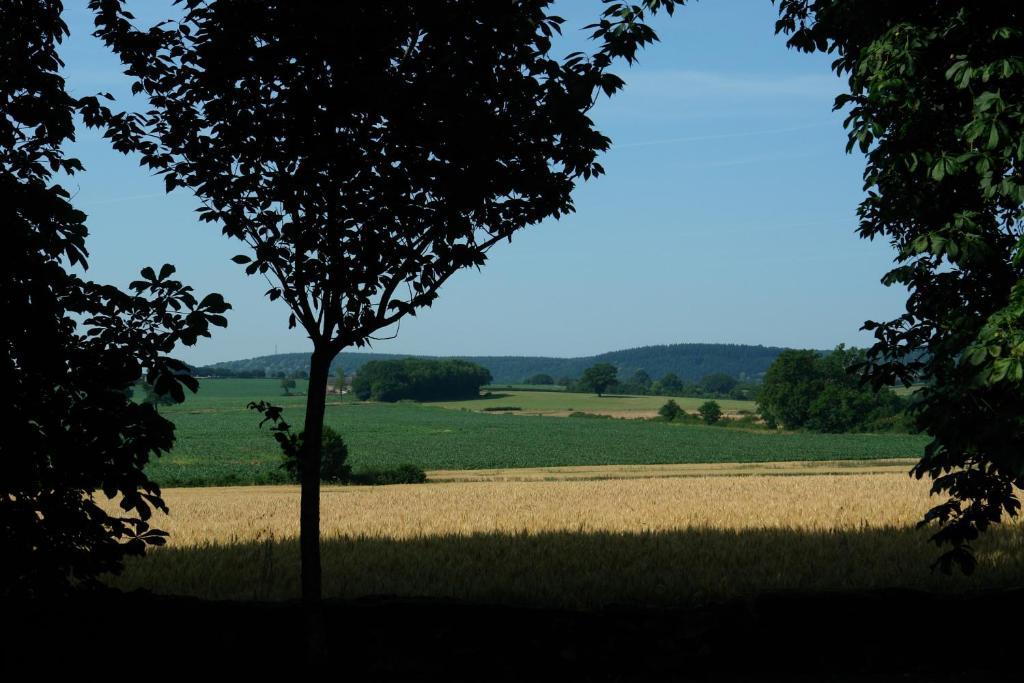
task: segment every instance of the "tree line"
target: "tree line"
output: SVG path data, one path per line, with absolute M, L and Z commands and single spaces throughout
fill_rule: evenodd
M 524 378 L 523 384 L 538 386 L 561 386 L 570 392 L 628 395 L 656 395 L 718 399 L 754 400 L 760 383 L 753 381 L 741 381 L 723 372 L 708 373 L 695 382 L 683 380 L 676 373 L 668 372 L 655 381 L 644 369 L 635 371 L 627 378 L 619 377 L 619 368 L 609 363 L 599 363 L 585 369 L 580 377 L 563 376 L 556 379 L 549 374 L 541 373 Z
M 362 367 L 352 381 L 352 391 L 358 399 L 391 402 L 402 400 L 428 401 L 469 399 L 479 397 L 481 387 L 491 382 L 491 374 L 487 369 L 475 364 L 458 360 L 429 360 L 409 358 L 400 360 L 369 362 Z

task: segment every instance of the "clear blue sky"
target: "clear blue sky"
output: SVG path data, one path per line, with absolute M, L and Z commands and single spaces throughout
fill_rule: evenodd
M 885 320 L 902 313 L 906 293 L 878 283 L 894 258 L 890 245 L 858 239 L 854 209 L 862 196 L 862 158 L 846 154 L 842 117 L 830 108 L 842 84 L 829 70 L 829 58 L 790 52 L 772 30 L 776 10 L 768 0 L 703 0 L 653 23 L 662 40 L 642 53 L 639 65 L 615 70 L 628 82 L 624 92 L 598 103 L 591 115 L 614 145 L 602 160 L 608 174 L 577 188 L 577 214 L 525 228 L 510 243 L 497 246 L 482 271 L 462 271 L 448 282 L 434 306 L 403 322 L 396 339 L 374 343 L 374 351 L 424 354 L 577 356 L 642 345 L 687 342 L 725 342 L 827 349 L 839 343 L 868 345 L 872 338 L 858 329 L 866 319 Z M 182 190 L 165 196 L 162 182 L 130 159 L 111 151 L 97 134 L 83 130 L 70 150 L 87 168 L 68 183 L 76 205 L 89 215 L 91 279 L 125 286 L 143 266 L 171 262 L 199 294 L 218 290 L 233 304 L 228 327 L 178 355 L 198 364 L 311 348 L 299 330 L 287 331 L 287 308 L 264 300 L 265 281 L 248 277 L 228 259 L 245 248 L 194 218 L 195 199 Z M 71 36 L 63 51 L 69 88 L 78 95 L 110 90 L 126 107 L 133 105 L 118 63 L 93 36 L 85 0 L 65 0 Z M 578 28 L 593 19 L 601 7 L 596 0 L 562 0 L 555 7 L 567 20 L 566 49 L 581 44 Z M 168 3 L 148 0 L 131 5 L 145 22 L 173 15 Z

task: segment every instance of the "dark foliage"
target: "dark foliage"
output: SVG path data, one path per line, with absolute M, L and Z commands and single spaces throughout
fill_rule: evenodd
M 722 417 L 722 411 L 720 405 L 714 401 L 706 401 L 698 408 L 698 412 L 702 420 L 705 424 L 710 425 L 717 423 Z
M 659 416 L 668 421 L 673 421 L 685 413 L 680 406 L 675 401 L 670 399 L 659 410 Z
M 542 373 L 540 374 L 536 374 L 529 377 L 524 380 L 524 384 L 533 385 L 555 385 L 555 380 L 551 375 Z
M 727 395 L 737 386 L 738 380 L 730 375 L 721 372 L 717 372 L 706 375 L 700 380 L 700 384 L 705 391 L 714 394 Z
M 0 299 L 6 322 L 0 336 L 5 427 L 0 453 L 0 596 L 60 594 L 96 584 L 101 573 L 119 571 L 126 555 L 141 555 L 147 545 L 163 544 L 166 534 L 148 525 L 153 509 L 167 511 L 159 489 L 143 472 L 147 461 L 173 445 L 173 425 L 158 415 L 152 402 L 134 402 L 133 387 L 142 380 L 157 395 L 179 402 L 197 386 L 186 365 L 167 356 L 180 344 L 191 345 L 227 320 L 221 315 L 229 307 L 218 294 L 198 301 L 189 287 L 173 279 L 174 267 L 145 268 L 129 293 L 82 279 L 67 267 L 87 268 L 85 215 L 70 204 L 68 191 L 53 181 L 55 173 L 73 174 L 84 169 L 78 160 L 64 156 L 61 145 L 74 138 L 74 115 L 96 125 L 108 114 L 95 97 L 72 98 L 65 89 L 57 47 L 67 33 L 60 2 L 14 1 L 0 5 L 0 205 L 5 242 L 0 258 L 3 282 Z M 99 495 L 118 499 L 122 514 L 110 514 L 94 499 Z
M 865 385 L 854 371 L 864 363 L 865 351 L 858 349 L 847 349 L 841 345 L 826 356 L 810 350 L 789 350 L 780 355 L 767 372 L 758 395 L 758 404 L 761 415 L 770 426 L 780 425 L 788 429 L 807 429 L 835 433 L 859 431 L 872 431 L 892 424 L 905 408 L 904 403 L 890 388 Z
M 577 390 L 595 392 L 600 396 L 602 395 L 617 383 L 617 368 L 613 365 L 606 363 L 599 363 L 585 370 L 576 385 Z
M 413 484 L 427 482 L 427 476 L 423 469 L 413 464 L 402 464 L 391 467 L 374 469 L 366 469 L 353 473 L 350 481 L 355 484 L 371 485 Z
M 950 498 L 927 513 L 925 523 L 937 523 L 933 541 L 951 548 L 939 561 L 947 571 L 956 563 L 967 572 L 975 566 L 969 542 L 1006 515 L 1016 516 L 1021 505 L 1015 491 L 1024 485 L 1024 241 L 1020 223 L 1024 191 L 1024 5 L 1008 0 L 965 3 L 932 1 L 877 3 L 866 0 L 781 0 L 777 30 L 790 34 L 789 44 L 798 50 L 833 52 L 835 72 L 848 78 L 848 92 L 837 97 L 836 107 L 847 110 L 848 147 L 867 155 L 863 182 L 868 195 L 858 209 L 861 237 L 888 239 L 896 251 L 897 266 L 883 278 L 883 283 L 904 285 L 910 292 L 905 313 L 893 321 L 865 323 L 877 339 L 868 356 L 865 375 L 878 386 L 923 380 L 914 409 L 918 426 L 934 438 L 912 473 L 933 478 L 933 492 Z
M 353 393 L 361 400 L 392 402 L 405 399 L 421 401 L 470 399 L 479 397 L 481 387 L 491 382 L 491 375 L 486 369 L 471 363 L 455 360 L 427 360 L 408 358 L 403 360 L 373 361 L 363 366 L 352 382 Z

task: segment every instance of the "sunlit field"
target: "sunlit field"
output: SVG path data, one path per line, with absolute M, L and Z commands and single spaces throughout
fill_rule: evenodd
M 395 404 L 361 403 L 336 395 L 328 397 L 324 423 L 341 433 L 349 447 L 349 461 L 355 469 L 412 463 L 426 470 L 455 470 L 538 467 L 714 463 L 919 458 L 928 437 L 908 434 L 846 434 L 790 433 L 623 419 L 567 418 L 447 409 L 436 404 L 399 403 Z M 199 393 L 189 397 L 184 404 L 159 409 L 177 426 L 174 450 L 151 462 L 146 472 L 163 486 L 193 486 L 284 483 L 280 451 L 268 428 L 259 429 L 260 416 L 245 407 L 249 401 L 265 399 L 285 407 L 284 418 L 294 425 L 302 425 L 305 396 L 285 396 L 275 380 L 202 380 Z M 623 402 L 634 398 L 551 394 L 561 401 Z M 536 398 L 550 395 L 537 392 L 520 392 Z M 464 402 L 473 405 L 490 400 Z
M 427 596 L 512 604 L 587 607 L 615 604 L 690 605 L 781 590 L 819 591 L 901 587 L 954 591 L 1014 585 L 1024 574 L 1024 531 L 1020 523 L 996 528 L 977 544 L 979 567 L 974 577 L 946 576 L 928 569 L 937 552 L 914 525 L 930 504 L 928 484 L 897 473 L 785 476 L 714 476 L 605 480 L 504 482 L 490 481 L 375 487 L 325 487 L 322 498 L 324 590 L 327 596 L 352 598 L 372 595 Z M 286 599 L 298 597 L 298 489 L 290 486 L 166 490 L 171 516 L 157 518 L 157 525 L 171 532 L 169 545 L 129 564 L 115 586 L 220 599 Z
M 671 399 L 686 411 L 694 412 L 708 399 L 687 397 L 598 395 L 583 393 L 571 393 L 555 391 L 530 391 L 494 389 L 477 400 L 438 402 L 429 404 L 455 409 L 480 410 L 514 407 L 524 414 L 564 416 L 576 411 L 625 417 L 649 417 L 657 414 L 658 409 Z M 740 411 L 756 411 L 756 403 L 752 401 L 725 399 L 715 399 L 726 415 L 734 415 Z

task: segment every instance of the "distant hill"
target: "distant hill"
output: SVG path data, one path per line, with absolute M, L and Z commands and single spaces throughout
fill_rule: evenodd
M 656 379 L 671 371 L 684 380 L 695 381 L 710 373 L 722 372 L 737 378 L 751 380 L 759 379 L 784 348 L 733 344 L 672 344 L 640 347 L 610 352 L 594 356 L 570 358 L 515 356 L 444 356 L 471 361 L 489 369 L 496 383 L 518 383 L 535 374 L 544 373 L 556 378 L 567 377 L 578 378 L 587 367 L 600 362 L 610 363 L 618 367 L 620 378 L 627 379 L 636 371 L 642 369 Z M 234 372 L 264 369 L 271 374 L 281 371 L 288 373 L 309 368 L 309 354 L 291 353 L 218 363 L 210 367 L 230 370 Z M 411 354 L 393 354 L 346 352 L 339 354 L 332 366 L 332 372 L 340 368 L 350 375 L 368 361 L 409 357 Z M 428 359 L 434 356 L 414 356 Z

